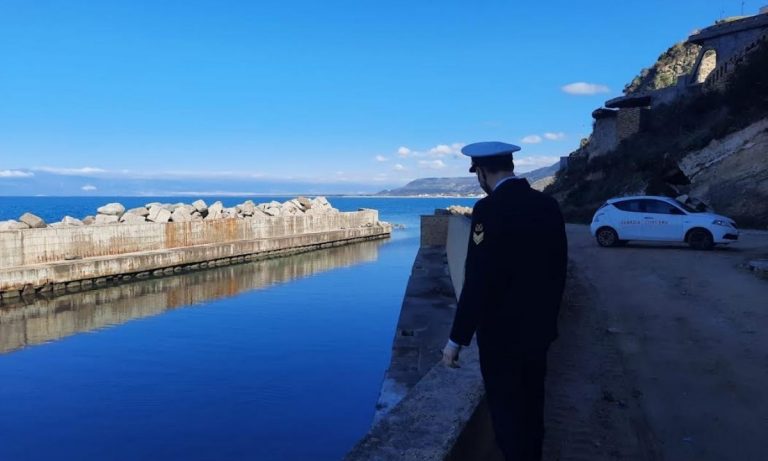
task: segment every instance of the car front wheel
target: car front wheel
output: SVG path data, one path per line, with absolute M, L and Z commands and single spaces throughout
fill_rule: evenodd
M 602 247 L 613 247 L 619 245 L 619 240 L 616 231 L 611 228 L 607 227 L 599 228 L 596 234 L 596 239 L 598 244 Z
M 705 229 L 694 229 L 689 232 L 687 241 L 691 248 L 698 250 L 711 250 L 714 245 L 713 238 L 711 233 Z

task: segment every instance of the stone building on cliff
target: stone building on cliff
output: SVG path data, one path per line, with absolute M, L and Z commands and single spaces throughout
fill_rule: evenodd
M 733 72 L 762 41 L 768 41 L 768 6 L 761 9 L 757 15 L 724 19 L 711 26 L 695 33 L 684 43 L 676 45 L 663 55 L 653 69 L 647 69 L 625 89 L 625 95 L 607 101 L 604 106 L 593 111 L 594 122 L 592 135 L 579 149 L 561 162 L 561 166 L 567 166 L 568 162 L 576 160 L 587 161 L 608 154 L 616 149 L 622 141 L 642 131 L 646 120 L 653 115 L 653 108 L 670 103 L 681 97 L 701 92 L 717 91 L 724 88 Z

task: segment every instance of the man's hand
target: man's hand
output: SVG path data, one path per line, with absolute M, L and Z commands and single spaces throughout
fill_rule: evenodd
M 459 368 L 458 360 L 459 352 L 461 346 L 458 345 L 449 340 L 442 352 L 443 354 L 442 363 L 446 366 L 453 368 Z

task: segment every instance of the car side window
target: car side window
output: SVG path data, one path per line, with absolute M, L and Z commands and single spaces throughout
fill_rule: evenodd
M 675 206 L 665 202 L 657 200 L 643 200 L 645 212 L 650 213 L 661 214 L 676 215 L 680 215 L 684 214 Z
M 617 208 L 623 211 L 632 212 L 641 212 L 645 211 L 641 208 L 641 200 L 623 200 L 625 201 L 615 202 L 613 205 Z

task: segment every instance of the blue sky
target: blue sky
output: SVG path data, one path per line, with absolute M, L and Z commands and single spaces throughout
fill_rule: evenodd
M 591 128 L 591 111 L 621 92 L 624 85 L 669 46 L 719 18 L 740 13 L 741 0 L 609 1 L 572 2 L 564 1 L 312 1 L 53 1 L 0 0 L 0 196 L 30 189 L 24 181 L 58 176 L 71 178 L 41 192 L 99 194 L 99 184 L 131 180 L 151 184 L 153 180 L 206 181 L 205 186 L 227 191 L 229 179 L 257 193 L 262 183 L 312 183 L 329 192 L 369 191 L 400 185 L 416 177 L 466 175 L 467 160 L 455 154 L 462 144 L 483 140 L 500 140 L 523 145 L 517 164 L 521 172 L 549 164 L 574 149 Z M 744 10 L 754 14 L 763 3 L 747 0 Z M 578 81 L 592 85 L 565 87 Z

